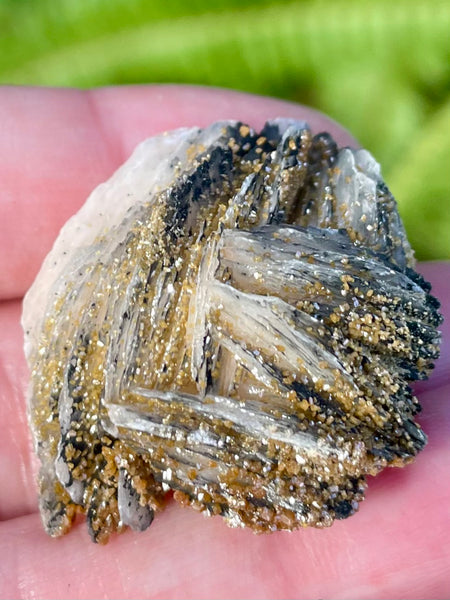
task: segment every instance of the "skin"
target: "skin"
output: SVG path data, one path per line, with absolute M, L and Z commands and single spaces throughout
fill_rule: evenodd
M 206 125 L 219 118 L 238 118 L 259 128 L 267 117 L 289 116 L 307 120 L 315 131 L 330 130 L 340 144 L 356 144 L 349 134 L 328 118 L 305 107 L 276 100 L 220 90 L 169 86 L 143 86 L 100 89 L 86 92 L 62 89 L 0 88 L 0 242 L 4 248 L 0 260 L 0 597 L 22 598 L 239 598 L 446 598 L 450 593 L 450 546 L 443 537 L 450 529 L 450 413 L 447 398 L 450 392 L 450 326 L 444 321 L 442 355 L 430 380 L 416 387 L 424 409 L 420 421 L 430 441 L 415 463 L 403 469 L 389 469 L 369 482 L 367 497 L 358 514 L 327 529 L 257 536 L 246 530 L 230 530 L 220 518 L 208 518 L 170 502 L 146 533 L 127 532 L 113 537 L 105 548 L 91 543 L 82 517 L 66 537 L 51 540 L 43 531 L 37 509 L 35 478 L 38 467 L 29 438 L 24 397 L 28 375 L 22 348 L 22 332 L 20 326 L 21 300 L 64 222 L 80 207 L 92 188 L 109 177 L 144 137 L 179 126 Z M 420 270 L 434 285 L 434 294 L 442 300 L 444 314 L 449 313 L 450 263 L 421 264 Z

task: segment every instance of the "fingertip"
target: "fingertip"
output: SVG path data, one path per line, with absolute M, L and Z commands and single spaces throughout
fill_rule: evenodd
M 121 137 L 125 153 L 130 153 L 136 145 L 146 137 L 178 127 L 206 126 L 214 121 L 233 119 L 242 121 L 256 128 L 261 128 L 266 120 L 281 117 L 294 118 L 307 121 L 314 133 L 329 131 L 341 146 L 358 146 L 357 141 L 341 126 L 326 115 L 306 106 L 274 98 L 255 95 L 232 90 L 200 86 L 174 85 L 139 85 L 101 88 L 90 91 L 100 107 L 104 118 L 115 131 L 116 136 Z

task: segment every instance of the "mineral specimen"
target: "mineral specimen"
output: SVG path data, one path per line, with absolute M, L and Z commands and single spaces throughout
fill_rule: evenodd
M 379 166 L 366 150 L 339 149 L 327 133 L 313 136 L 305 123 L 279 119 L 268 122 L 258 134 L 242 122 L 218 122 L 205 129 L 181 129 L 146 140 L 112 178 L 94 191 L 82 209 L 64 227 L 25 300 L 23 321 L 31 380 L 28 411 L 39 460 L 40 507 L 45 528 L 53 537 L 67 532 L 77 511 L 85 513 L 93 541 L 103 542 L 126 525 L 138 530 L 147 529 L 169 488 L 179 502 L 222 517 L 232 526 L 250 526 L 256 533 L 312 525 L 320 528 L 354 513 L 363 497 L 366 475 L 410 462 L 427 440 L 413 416 L 421 409 L 408 384 L 426 377 L 438 352 L 438 303 L 429 293 L 430 287 L 414 269 L 413 256 L 393 198 L 380 176 Z

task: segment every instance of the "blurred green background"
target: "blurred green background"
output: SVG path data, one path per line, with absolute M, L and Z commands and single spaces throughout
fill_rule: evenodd
M 0 83 L 90 87 L 111 84 L 151 82 L 182 82 L 220 86 L 279 97 L 308 104 L 327 113 L 347 127 L 381 162 L 385 179 L 396 197 L 412 243 L 419 259 L 450 258 L 450 1 L 440 0 L 195 0 L 0 0 Z

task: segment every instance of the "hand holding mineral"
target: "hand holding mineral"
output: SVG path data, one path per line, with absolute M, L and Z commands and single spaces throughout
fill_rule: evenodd
M 152 492 L 147 481 L 144 488 L 133 470 L 156 434 L 175 429 L 179 435 L 186 432 L 181 444 L 186 472 L 158 466 L 158 460 L 171 458 L 171 452 L 178 445 L 167 442 L 160 456 L 151 456 L 152 467 L 156 475 L 154 482 L 154 508 L 158 508 L 156 500 L 165 486 L 183 493 L 187 503 L 196 503 L 213 512 L 216 506 L 235 525 L 248 518 L 250 527 L 260 530 L 265 522 L 272 529 L 308 524 L 328 524 L 327 519 L 347 516 L 361 496 L 363 485 L 359 477 L 378 471 L 386 463 L 406 460 L 423 446 L 424 438 L 409 418 L 416 410 L 416 403 L 401 386 L 400 378 L 389 380 L 384 370 L 384 390 L 394 385 L 399 391 L 396 413 L 388 410 L 387 431 L 393 431 L 388 418 L 398 419 L 399 427 L 398 433 L 373 438 L 374 422 L 381 418 L 375 409 L 369 410 L 352 387 L 355 381 L 367 391 L 374 387 L 373 373 L 393 364 L 390 357 L 377 358 L 376 339 L 366 352 L 370 365 L 364 362 L 356 332 L 368 326 L 359 318 L 369 295 L 374 320 L 377 316 L 376 297 L 384 294 L 392 310 L 401 305 L 404 310 L 395 312 L 397 332 L 384 320 L 384 329 L 378 335 L 391 335 L 386 343 L 395 344 L 396 355 L 401 357 L 395 368 L 410 381 L 420 377 L 420 369 L 412 373 L 412 361 L 426 371 L 433 353 L 434 339 L 427 328 L 436 324 L 435 308 L 421 279 L 411 273 L 409 248 L 389 210 L 389 198 L 385 192 L 387 211 L 384 221 L 385 243 L 383 247 L 375 247 L 381 237 L 372 238 L 357 254 L 350 236 L 339 230 L 351 228 L 336 223 L 334 227 L 317 230 L 323 220 L 345 217 L 345 211 L 334 214 L 314 204 L 313 192 L 306 189 L 308 213 L 315 223 L 305 223 L 306 213 L 297 214 L 289 194 L 289 174 L 282 174 L 290 168 L 288 155 L 280 158 L 279 165 L 284 160 L 285 168 L 278 173 L 279 179 L 283 178 L 284 186 L 271 186 L 273 181 L 266 181 L 261 187 L 262 201 L 266 209 L 258 213 L 249 204 L 247 218 L 266 220 L 248 227 L 216 226 L 242 215 L 242 204 L 237 208 L 237 202 L 245 202 L 245 191 L 258 183 L 251 172 L 239 174 L 242 192 L 234 204 L 227 204 L 228 214 L 213 215 L 217 221 L 205 237 L 209 246 L 201 246 L 197 262 L 190 256 L 187 265 L 198 280 L 206 282 L 207 296 L 196 301 L 190 293 L 187 313 L 192 320 L 188 377 L 174 386 L 149 385 L 149 380 L 137 377 L 142 348 L 131 345 L 121 348 L 122 355 L 130 357 L 119 378 L 119 369 L 114 369 L 113 377 L 108 379 L 108 400 L 103 403 L 104 413 L 102 420 L 105 436 L 99 449 L 103 460 L 113 439 L 119 439 L 121 444 L 133 449 L 134 455 L 122 453 L 117 460 L 117 448 L 111 448 L 112 464 L 103 468 L 102 475 L 117 477 L 115 488 L 121 490 L 122 513 L 117 513 L 122 522 L 143 529 L 152 516 L 137 496 L 137 489 L 146 494 Z M 210 595 L 217 595 L 219 586 L 236 595 L 329 595 L 340 587 L 348 593 L 348 583 L 336 583 L 335 573 L 351 567 L 341 559 L 347 548 L 358 543 L 359 553 L 351 570 L 351 585 L 357 594 L 381 568 L 399 572 L 397 581 L 379 582 L 374 595 L 405 593 L 420 583 L 419 593 L 426 595 L 431 588 L 427 577 L 416 578 L 415 561 L 419 560 L 422 547 L 434 548 L 433 570 L 444 574 L 445 552 L 432 532 L 434 520 L 449 519 L 444 500 L 449 497 L 444 475 L 440 476 L 443 466 L 444 438 L 438 434 L 445 426 L 445 407 L 441 397 L 442 386 L 448 384 L 446 372 L 441 366 L 447 355 L 444 346 L 443 357 L 437 368 L 437 376 L 428 384 L 420 383 L 425 400 L 424 429 L 430 437 L 430 445 L 412 466 L 401 472 L 394 470 L 371 484 L 375 491 L 358 515 L 325 531 L 300 531 L 289 536 L 285 534 L 257 538 L 244 531 L 226 530 L 217 519 L 206 521 L 191 511 L 176 509 L 171 505 L 155 522 L 147 534 L 139 536 L 138 544 L 152 560 L 145 568 L 148 578 L 145 583 L 147 594 L 179 595 L 180 588 L 163 576 L 166 562 L 170 562 L 170 570 L 178 573 L 180 584 L 188 595 L 198 595 L 200 589 L 186 577 L 193 569 Z M 11 120 L 11 133 L 18 147 L 27 134 L 28 169 L 19 181 L 13 177 L 17 157 L 12 153 L 7 154 L 2 167 L 10 194 L 17 198 L 14 212 L 10 205 L 5 205 L 5 223 L 9 214 L 23 214 L 23 220 L 16 220 L 15 241 L 8 255 L 4 254 L 4 272 L 14 272 L 15 276 L 6 278 L 2 288 L 4 298 L 19 296 L 29 287 L 31 281 L 59 228 L 70 214 L 79 207 L 89 191 L 115 169 L 139 140 L 164 130 L 170 130 L 180 126 L 206 125 L 218 119 L 236 118 L 260 131 L 266 119 L 278 115 L 309 121 L 312 131 L 311 140 L 317 132 L 334 129 L 333 134 L 341 146 L 351 143 L 339 129 L 325 119 L 303 108 L 265 99 L 253 99 L 240 95 L 198 90 L 166 88 L 148 89 L 124 88 L 119 90 L 105 90 L 91 94 L 103 124 L 100 130 L 88 111 L 86 97 L 73 92 L 11 90 L 4 94 L 4 110 L 10 115 L 12 105 L 20 118 Z M 18 386 L 12 386 L 4 405 L 7 428 L 4 435 L 4 454 L 9 467 L 3 478 L 11 482 L 10 489 L 3 502 L 5 517 L 20 517 L 3 523 L 5 534 L 18 528 L 22 532 L 20 546 L 23 567 L 18 563 L 14 569 L 27 568 L 27 589 L 45 596 L 45 583 L 35 565 L 37 547 L 41 554 L 57 564 L 63 560 L 61 547 L 70 562 L 84 572 L 86 595 L 98 593 L 95 580 L 83 567 L 86 539 L 80 529 L 58 542 L 47 541 L 40 533 L 36 516 L 22 517 L 35 507 L 30 455 L 26 443 L 26 433 L 18 415 L 24 414 L 23 405 L 17 400 Z M 366 426 L 356 424 L 354 434 L 339 442 L 324 435 L 326 426 L 312 414 L 307 427 L 294 426 L 294 412 L 288 413 L 285 402 L 301 402 L 305 393 L 304 386 L 311 383 L 311 354 L 320 355 L 321 369 L 325 376 L 314 389 L 308 388 L 308 396 L 314 397 L 310 407 L 320 404 L 327 386 L 334 386 L 339 375 L 340 387 L 333 395 L 334 404 L 322 412 L 327 419 L 333 417 L 336 429 L 344 439 L 348 428 L 346 403 L 351 397 L 359 407 L 351 418 L 361 421 L 365 410 Z M 53 482 L 62 498 L 68 498 L 67 504 L 81 505 L 89 498 L 86 505 L 92 533 L 96 535 L 96 523 L 104 527 L 103 517 L 99 520 L 88 513 L 98 506 L 91 500 L 96 492 L 104 493 L 100 481 L 97 487 L 84 483 L 87 479 L 74 477 L 74 469 L 69 470 L 71 447 L 61 439 L 56 439 L 54 468 L 57 477 Z M 328 487 L 336 486 L 336 492 L 318 493 L 315 500 L 309 492 L 302 496 L 298 489 L 283 490 L 280 481 L 286 481 L 287 468 L 291 463 L 287 453 L 281 461 L 276 449 L 270 451 L 261 442 L 266 431 L 271 431 L 271 438 L 288 450 L 294 448 L 299 458 L 289 468 L 307 463 L 311 456 L 316 478 L 314 484 L 306 477 L 303 482 L 307 489 L 314 487 L 321 476 Z M 96 347 L 101 349 L 105 339 L 83 326 L 86 318 L 77 313 L 79 319 L 78 330 L 84 329 L 86 335 L 77 347 L 72 347 L 68 365 L 74 360 L 66 391 L 72 399 L 68 409 L 62 408 L 58 418 L 67 442 L 73 417 L 78 360 L 94 338 Z M 2 355 L 9 382 L 25 379 L 23 362 L 11 361 L 15 351 L 20 357 L 18 328 L 9 322 L 12 314 L 18 320 L 18 305 L 10 301 L 3 306 L 2 316 L 5 327 Z M 134 571 L 131 549 L 135 546 L 133 533 L 114 538 L 106 550 L 108 556 L 98 558 L 107 577 L 111 556 L 121 562 L 121 570 Z M 249 478 L 253 501 L 250 508 L 243 502 L 250 494 L 241 495 L 247 481 L 237 487 L 216 479 L 214 469 L 230 462 L 229 454 L 240 441 L 234 451 L 240 472 Z M 333 294 L 314 288 L 315 280 L 308 290 L 310 298 L 303 298 L 303 306 L 295 306 L 293 301 L 303 290 L 314 271 L 326 280 L 328 290 L 344 297 L 341 292 L 352 290 L 350 297 L 359 299 L 362 307 L 340 310 L 345 302 L 336 303 Z M 292 568 L 299 562 L 310 565 L 302 575 L 304 586 L 300 591 L 298 582 L 286 577 L 276 586 L 268 568 L 276 555 Z M 342 327 L 330 327 L 336 318 L 342 322 L 352 352 L 356 354 L 358 373 L 348 377 L 350 367 L 339 372 L 339 367 L 346 364 L 342 348 Z M 201 472 L 187 464 L 190 457 L 196 464 L 205 459 L 205 445 L 216 448 L 216 467 L 210 465 Z M 140 272 L 128 275 L 121 257 L 119 276 L 130 277 L 128 287 L 130 294 L 137 293 L 142 282 Z M 292 358 L 306 362 L 308 374 L 304 381 L 296 382 L 293 377 Z M 445 282 L 438 272 L 446 267 L 431 266 L 429 279 L 437 280 L 435 295 L 445 298 L 442 293 Z M 133 594 L 133 583 L 114 583 L 106 595 Z M 346 470 L 342 480 L 335 474 L 320 473 L 320 469 L 329 469 L 334 455 Z M 218 187 L 235 185 L 223 175 L 219 183 L 213 181 L 214 169 L 207 172 L 212 192 L 219 194 Z M 139 319 L 126 318 L 127 306 L 119 307 L 116 314 L 122 319 L 122 326 L 139 328 Z M 198 498 L 202 485 L 221 497 L 221 502 L 204 502 Z M 245 585 L 229 582 L 229 574 L 236 568 L 245 569 L 246 576 Z M 36 317 L 31 325 L 36 326 L 40 323 L 39 312 L 45 310 L 43 299 L 35 296 L 32 302 Z M 220 370 L 210 361 L 217 353 L 215 345 L 220 345 L 227 367 Z M 311 559 L 311 551 L 320 553 L 331 575 L 316 580 L 324 565 Z M 113 253 L 133 245 L 141 233 L 134 229 L 135 238 L 128 237 L 121 248 L 112 248 L 105 258 L 114 259 Z M 123 381 L 127 382 L 128 403 L 118 402 L 116 393 Z M 86 287 L 72 286 L 72 298 L 74 302 L 87 297 Z M 274 458 L 286 471 L 281 477 L 272 476 L 270 459 Z M 257 490 L 261 470 L 265 466 L 269 474 L 267 486 Z M 70 117 L 77 115 L 80 126 L 70 139 Z M 413 294 L 413 303 L 405 317 L 403 294 Z M 56 152 L 52 133 L 57 137 L 64 136 L 66 146 Z M 106 307 L 92 307 L 88 318 L 93 322 Z M 318 322 L 327 324 L 332 336 L 317 334 Z M 163 275 L 153 274 L 156 281 L 173 277 L 176 270 L 167 269 Z M 162 419 L 169 405 L 172 422 L 158 422 L 154 415 L 160 414 Z M 372 264 L 366 276 L 358 278 L 362 261 Z M 43 98 L 40 108 L 28 108 L 33 96 Z M 282 139 L 289 125 L 285 123 L 279 130 L 278 148 L 282 149 Z M 430 512 L 428 507 L 432 497 L 441 506 L 437 513 Z M 274 335 L 279 335 L 281 340 L 270 356 L 269 351 Z M 160 289 L 177 288 L 177 279 L 164 282 Z M 345 194 L 345 163 L 333 172 L 336 178 L 344 171 L 343 190 Z M 115 529 L 113 513 L 103 497 L 99 505 L 106 506 L 111 516 L 111 529 Z M 413 355 L 419 349 L 411 341 L 422 340 L 424 355 Z M 388 549 L 387 535 L 396 535 L 396 547 Z M 279 418 L 274 419 L 273 408 L 277 399 L 281 403 Z M 62 335 L 57 343 L 62 350 L 71 337 Z M 78 268 L 86 268 L 86 263 L 81 253 L 77 252 Z M 295 409 L 295 414 L 303 414 L 314 409 L 303 406 Z M 63 578 L 54 585 L 61 585 L 57 595 L 64 594 L 64 582 L 69 580 Z M 198 433 L 200 423 L 208 423 L 208 433 Z M 244 366 L 248 372 L 247 376 L 237 375 L 235 370 Z M 417 548 L 407 542 L 414 529 Z M 118 337 L 117 344 L 125 344 L 134 337 Z M 240 398 L 244 393 L 252 400 L 243 406 Z M 67 166 L 63 173 L 56 169 L 59 160 Z M 180 109 L 191 105 L 189 113 L 182 118 Z M 248 273 L 259 273 L 260 277 L 248 282 Z M 259 561 L 250 563 L 243 561 L 258 555 L 262 556 Z M 261 406 L 270 400 L 272 409 L 265 412 Z M 169 379 L 172 375 L 163 369 L 158 376 Z M 264 385 L 256 391 L 252 377 Z M 90 222 L 87 232 L 96 231 L 96 223 Z M 274 192 L 280 188 L 285 197 L 276 198 Z M 285 141 L 296 145 L 293 137 L 286 134 Z M 327 185 L 321 177 L 312 186 Z M 127 512 L 125 506 L 134 501 L 136 506 Z M 208 318 L 201 312 L 205 305 L 209 307 Z M 214 277 L 210 277 L 212 261 L 219 261 L 214 265 Z M 203 389 L 193 389 L 190 378 Z M 185 546 L 188 539 L 192 552 L 186 553 Z M 296 498 L 307 507 L 295 506 Z M 51 443 L 52 431 L 43 443 Z M 9 230 L 5 230 L 4 240 L 7 245 Z M 18 443 L 22 452 L 11 451 Z M 216 572 L 208 567 L 209 562 L 216 565 Z M 414 320 L 419 324 L 418 329 L 409 324 Z M 300 357 L 298 347 L 307 348 Z M 172 111 L 166 109 L 168 101 L 172 103 Z M 195 563 L 186 562 L 188 553 Z M 167 547 L 167 555 L 157 549 Z M 298 478 L 288 485 L 299 485 Z M 387 563 L 386 552 L 393 553 Z M 86 157 L 86 148 L 91 148 L 91 154 Z M 259 271 L 255 268 L 257 264 L 265 266 Z M 390 236 L 391 228 L 395 228 L 395 236 Z M 373 444 L 367 453 L 369 438 Z M 178 378 L 184 368 L 177 368 Z M 216 444 L 222 439 L 226 447 Z M 310 334 L 305 344 L 305 331 Z M 239 460 L 246 461 L 244 470 Z M 118 296 L 115 303 L 125 301 Z M 236 556 L 229 550 L 236 547 Z M 147 414 L 151 405 L 152 418 Z M 233 163 L 233 148 L 229 154 Z M 323 512 L 326 503 L 328 516 Z M 326 550 L 333 546 L 333 554 Z M 71 273 L 76 273 L 72 262 Z M 232 371 L 233 377 L 224 377 Z M 341 261 L 337 270 L 336 259 Z M 378 554 L 373 558 L 374 547 Z M 21 248 L 26 249 L 26 259 Z M 388 396 L 383 403 L 388 406 Z M 51 516 L 57 519 L 57 511 Z

